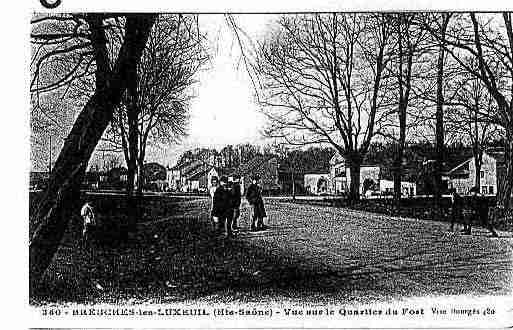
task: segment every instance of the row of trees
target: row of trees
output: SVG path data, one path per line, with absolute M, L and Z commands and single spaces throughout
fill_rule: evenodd
M 254 79 L 258 101 L 269 120 L 266 134 L 293 144 L 327 143 L 345 157 L 351 169 L 350 198 L 359 199 L 359 169 L 374 140 L 387 140 L 395 143 L 393 170 L 396 200 L 400 198 L 400 182 L 403 175 L 404 154 L 405 146 L 413 141 L 429 140 L 436 145 L 435 179 L 438 197 L 441 193 L 441 170 L 448 140 L 461 140 L 471 143 L 478 161 L 488 140 L 504 138 L 507 168 L 505 182 L 499 194 L 501 205 L 508 209 L 513 185 L 512 153 L 513 149 L 513 34 L 510 13 L 496 14 L 457 13 L 400 13 L 350 14 L 317 14 L 284 15 L 278 21 L 273 31 L 247 48 L 248 68 Z

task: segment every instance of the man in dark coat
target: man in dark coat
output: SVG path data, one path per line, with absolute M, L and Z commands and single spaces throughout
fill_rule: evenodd
M 220 232 L 225 231 L 226 237 L 232 237 L 233 235 L 232 229 L 233 209 L 233 203 L 232 194 L 228 186 L 228 180 L 226 176 L 222 176 L 219 181 L 220 181 L 220 186 L 216 190 L 214 194 L 213 201 L 212 214 L 214 221 L 218 223 L 218 229 Z
M 263 222 L 263 218 L 267 216 L 261 193 L 261 189 L 258 184 L 259 176 L 255 175 L 252 179 L 252 184 L 248 188 L 246 194 L 246 198 L 251 206 L 253 210 L 252 222 L 251 227 L 251 231 L 256 231 L 263 230 L 267 229 Z
M 232 191 L 233 210 L 233 214 L 232 229 L 238 229 L 238 223 L 237 221 L 240 216 L 241 194 L 240 177 L 241 176 L 235 175 L 234 175 L 231 189 Z
M 451 203 L 452 215 L 451 220 L 450 231 L 454 231 L 454 224 L 457 223 L 463 224 L 464 222 L 463 211 L 463 198 L 457 192 L 455 188 L 452 188 L 451 195 Z
M 477 222 L 487 229 L 491 232 L 493 237 L 499 237 L 493 226 L 489 220 L 488 214 L 489 208 L 488 202 L 483 196 L 479 194 L 479 190 L 476 186 L 470 189 L 471 196 L 470 201 L 471 215 L 466 227 L 464 231 L 464 234 L 470 235 L 472 222 Z

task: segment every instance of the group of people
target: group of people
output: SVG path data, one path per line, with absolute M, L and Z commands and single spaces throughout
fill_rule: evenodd
M 211 213 L 213 225 L 215 230 L 226 235 L 226 237 L 232 237 L 239 228 L 238 223 L 240 215 L 240 209 L 242 197 L 242 193 L 240 183 L 240 176 L 235 175 L 230 182 L 226 176 L 222 176 L 218 179 L 217 177 L 212 177 L 211 182 L 210 194 L 212 199 Z M 252 176 L 252 182 L 246 190 L 245 196 L 252 209 L 251 231 L 260 231 L 268 228 L 264 223 L 264 218 L 267 217 L 261 193 L 262 190 L 259 184 L 260 177 L 257 175 Z
M 464 212 L 465 204 L 463 197 L 457 193 L 455 188 L 451 188 L 451 199 L 452 213 L 450 230 L 454 232 L 454 227 L 456 223 L 463 223 L 463 228 L 462 233 L 469 236 L 471 233 L 472 223 L 476 222 L 480 224 L 491 232 L 493 237 L 498 237 L 499 235 L 495 230 L 489 219 L 489 204 L 485 197 L 479 194 L 479 190 L 476 186 L 470 189 L 471 195 L 469 199 L 468 208 L 470 211 L 470 215 L 465 219 L 463 212 Z

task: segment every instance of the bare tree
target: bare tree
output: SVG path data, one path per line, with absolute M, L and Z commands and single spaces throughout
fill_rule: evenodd
M 393 15 L 394 35 L 396 42 L 396 50 L 393 62 L 390 71 L 397 81 L 393 88 L 397 98 L 397 115 L 399 129 L 398 136 L 395 142 L 395 148 L 393 164 L 394 192 L 394 199 L 398 202 L 401 198 L 401 184 L 403 173 L 403 165 L 404 151 L 407 137 L 408 119 L 408 111 L 412 100 L 415 96 L 413 86 L 416 80 L 422 80 L 426 78 L 421 74 L 425 69 L 425 64 L 422 58 L 425 54 L 431 55 L 432 52 L 427 41 L 427 35 L 426 31 L 420 28 L 415 22 L 421 14 L 415 14 L 402 13 Z
M 506 136 L 506 174 L 498 195 L 500 203 L 505 209 L 509 209 L 513 184 L 513 38 L 512 17 L 511 13 L 493 14 L 481 14 L 472 13 L 468 14 L 460 14 L 449 27 L 445 37 L 445 49 L 462 68 L 482 82 L 497 104 L 497 112 L 490 116 L 490 121 L 504 129 Z M 441 36 L 436 33 L 432 34 L 440 40 Z M 471 64 L 477 62 L 477 66 Z
M 80 187 L 90 157 L 112 117 L 115 106 L 119 104 L 122 94 L 126 88 L 130 71 L 137 66 L 154 20 L 155 15 L 68 14 L 58 15 L 36 15 L 32 20 L 33 27 L 31 35 L 33 50 L 31 90 L 37 102 L 32 106 L 37 107 L 40 94 L 61 88 L 65 89 L 76 80 L 89 74 L 94 74 L 95 88 L 77 117 L 58 157 L 50 177 L 49 184 L 35 211 L 31 215 L 31 222 L 35 223 L 35 228 L 30 241 L 30 277 L 31 287 L 38 282 L 51 261 L 58 247 L 67 224 L 72 214 L 72 209 L 79 199 Z M 117 51 L 110 51 L 112 36 L 111 32 L 117 20 L 124 19 L 123 40 Z
M 283 138 L 290 144 L 329 143 L 345 158 L 350 170 L 350 199 L 359 199 L 360 175 L 360 167 L 372 139 L 383 127 L 384 119 L 388 114 L 384 109 L 390 108 L 390 104 L 384 102 L 389 79 L 384 79 L 384 72 L 391 59 L 391 30 L 388 15 L 352 14 L 334 14 L 299 15 L 283 17 L 278 22 L 279 27 L 274 35 L 259 45 L 257 62 L 255 69 L 261 82 L 259 100 L 271 124 L 266 131 L 269 136 Z
M 158 18 L 151 32 L 138 69 L 135 86 L 131 95 L 127 92 L 115 114 L 110 133 L 107 139 L 115 145 L 121 146 L 128 168 L 129 185 L 128 190 L 129 197 L 134 189 L 136 176 L 138 178 L 137 191 L 141 194 L 143 183 L 143 175 L 142 171 L 148 143 L 153 144 L 175 142 L 185 135 L 188 121 L 188 106 L 192 96 L 190 88 L 195 82 L 195 75 L 209 58 L 202 44 L 203 37 L 197 28 L 197 17 L 184 15 L 163 15 Z
M 445 52 L 445 37 L 448 24 L 451 17 L 451 13 L 442 13 L 440 19 L 435 20 L 440 37 L 438 40 L 438 55 L 436 81 L 436 104 L 435 127 L 435 140 L 436 156 L 434 169 L 435 195 L 435 199 L 436 209 L 439 210 L 441 204 L 442 186 L 442 174 L 445 146 L 444 135 L 444 86 Z
M 479 174 L 481 170 L 482 160 L 483 153 L 491 141 L 497 138 L 501 133 L 497 126 L 490 121 L 490 117 L 496 116 L 497 110 L 497 106 L 494 100 L 482 82 L 482 81 L 467 72 L 463 71 L 460 76 L 457 89 L 454 99 L 445 103 L 450 107 L 446 112 L 446 129 L 449 133 L 457 136 L 462 140 L 467 141 L 471 146 L 475 164 L 476 173 L 474 185 L 479 189 L 481 180 Z

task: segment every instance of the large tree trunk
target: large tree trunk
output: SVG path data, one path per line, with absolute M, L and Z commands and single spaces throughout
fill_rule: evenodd
M 139 157 L 137 163 L 137 173 L 138 179 L 137 190 L 137 194 L 138 196 L 142 196 L 145 183 L 144 167 L 145 153 L 145 147 L 141 146 Z
M 139 178 L 137 175 L 137 164 L 139 156 L 138 153 L 138 144 L 139 136 L 138 121 L 139 113 L 138 102 L 137 67 L 133 67 L 129 73 L 130 77 L 127 88 L 127 101 L 128 99 L 127 110 L 128 136 L 128 148 L 129 160 L 127 163 L 127 206 L 128 214 L 127 221 L 124 227 L 125 231 L 125 238 L 128 238 L 128 233 L 132 233 L 136 231 L 138 200 L 137 196 L 135 196 L 135 192 Z
M 395 202 L 397 206 L 401 199 L 402 195 L 401 189 L 401 185 L 403 170 L 402 162 L 403 154 L 403 147 L 400 146 L 400 143 L 398 143 L 397 149 L 395 153 L 395 156 L 393 164 L 394 194 L 394 202 Z
M 441 40 L 439 44 L 439 51 L 437 65 L 437 89 L 436 93 L 435 136 L 436 156 L 434 170 L 435 196 L 435 210 L 440 212 L 442 189 L 442 171 L 444 156 L 445 145 L 444 144 L 444 113 L 443 109 L 444 99 L 443 83 L 444 75 L 445 41 L 445 35 L 450 16 L 446 13 L 442 13 Z
M 474 152 L 475 173 L 476 173 L 474 185 L 480 191 L 481 191 L 481 187 L 480 182 L 481 184 L 481 179 L 480 174 L 482 166 L 482 150 L 477 146 L 475 146 L 474 149 L 473 154 Z
M 79 212 L 72 203 L 80 201 L 80 185 L 92 153 L 113 116 L 114 107 L 119 103 L 122 93 L 126 89 L 127 73 L 130 68 L 138 63 L 154 20 L 154 15 L 137 15 L 127 17 L 126 26 L 126 35 L 117 60 L 112 71 L 107 68 L 108 58 L 106 52 L 106 42 L 102 24 L 102 14 L 90 14 L 92 24 L 90 26 L 97 64 L 96 83 L 96 90 L 77 118 L 67 138 L 55 164 L 48 186 L 32 217 L 31 221 L 37 224 L 30 241 L 29 251 L 30 265 L 30 288 L 38 283 L 57 250 L 70 218 L 74 212 Z
M 137 120 L 137 114 L 135 109 L 128 109 L 127 113 L 128 129 L 128 141 L 127 145 L 128 149 L 127 172 L 127 195 L 130 199 L 134 194 L 137 184 L 136 179 L 137 168 L 138 150 L 137 143 L 138 139 Z
M 401 104 L 399 108 L 399 117 L 400 131 L 399 140 L 397 143 L 397 149 L 395 153 L 394 162 L 394 169 L 393 173 L 394 179 L 394 199 L 397 206 L 402 196 L 401 185 L 402 178 L 403 172 L 403 161 L 405 145 L 406 137 L 406 104 Z
M 511 206 L 513 187 L 513 132 L 509 132 L 507 136 L 505 155 L 505 165 L 506 169 L 505 172 L 504 177 L 498 177 L 499 192 L 497 198 L 498 196 L 498 205 L 502 207 L 505 211 L 509 210 Z
M 348 195 L 349 201 L 354 202 L 360 200 L 360 172 L 362 161 L 362 156 L 353 154 L 347 157 L 346 160 L 348 163 L 350 171 L 350 182 L 349 197 Z

